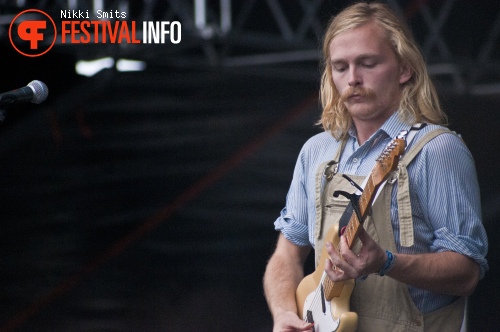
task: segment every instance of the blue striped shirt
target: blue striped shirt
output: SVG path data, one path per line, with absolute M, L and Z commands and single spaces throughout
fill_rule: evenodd
M 479 187 L 473 159 L 470 152 L 461 139 L 455 135 L 446 133 L 436 137 L 426 144 L 408 167 L 409 182 L 415 241 L 412 247 L 402 247 L 399 240 L 399 225 L 397 205 L 397 185 L 392 192 L 391 219 L 398 253 L 415 254 L 434 252 L 453 251 L 468 256 L 480 264 L 481 278 L 488 269 L 486 258 L 488 242 L 485 230 L 482 224 Z M 300 151 L 296 164 L 291 185 L 286 200 L 286 205 L 275 222 L 275 229 L 281 231 L 287 239 L 300 246 L 314 245 L 315 209 L 315 175 L 320 164 L 328 160 L 332 160 L 340 144 L 329 132 L 322 132 L 309 139 Z M 401 130 L 410 128 L 395 113 L 386 123 L 363 144 L 359 146 L 354 129 L 350 131 L 346 146 L 341 156 L 338 171 L 350 175 L 369 175 L 375 164 L 376 159 L 387 145 Z M 456 297 L 431 292 L 409 286 L 410 293 L 417 307 L 424 313 L 434 311 L 451 303 Z M 427 133 L 440 127 L 436 125 L 428 125 L 417 133 L 411 144 Z

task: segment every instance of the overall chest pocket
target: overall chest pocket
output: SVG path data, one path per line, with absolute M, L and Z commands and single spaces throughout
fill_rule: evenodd
M 328 198 L 325 200 L 324 211 L 325 218 L 327 216 L 331 218 L 337 218 L 334 216 L 338 216 L 337 220 L 338 219 L 341 219 L 340 218 L 346 209 L 350 201 L 342 197 L 336 198 L 332 197 L 334 196 Z
M 350 201 L 340 196 L 337 198 L 333 197 L 329 197 L 325 202 L 326 203 L 323 210 L 323 229 L 329 229 L 333 225 L 339 223 L 342 216 L 349 205 Z M 379 241 L 379 237 L 370 212 L 363 222 L 363 227 L 372 238 L 378 243 Z M 360 241 L 356 240 L 352 251 L 358 252 L 361 247 Z

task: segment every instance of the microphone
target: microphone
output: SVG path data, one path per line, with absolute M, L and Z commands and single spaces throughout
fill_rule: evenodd
M 0 94 L 0 106 L 5 106 L 20 103 L 27 102 L 31 102 L 37 104 L 41 103 L 47 98 L 48 94 L 48 88 L 45 83 L 37 80 L 34 80 L 25 87 L 7 92 Z

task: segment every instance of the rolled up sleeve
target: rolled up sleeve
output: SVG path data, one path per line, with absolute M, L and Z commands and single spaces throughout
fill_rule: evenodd
M 436 239 L 431 247 L 431 252 L 453 251 L 469 257 L 478 263 L 480 267 L 480 277 L 482 278 L 488 269 L 488 264 L 485 257 L 487 252 L 487 243 L 481 242 L 481 236 L 471 236 L 456 235 L 446 228 L 441 228 L 435 232 Z
M 479 185 L 473 159 L 469 151 L 461 140 L 453 135 L 445 134 L 438 137 L 428 144 L 427 157 L 428 180 L 427 214 L 432 223 L 434 231 L 434 239 L 430 248 L 431 252 L 453 251 L 469 257 L 474 260 L 481 266 L 481 279 L 489 268 L 486 258 L 488 247 L 488 239 L 482 222 Z
M 279 216 L 274 223 L 275 229 L 282 232 L 285 237 L 293 243 L 299 246 L 305 246 L 310 245 L 308 223 L 308 202 L 307 179 L 307 165 L 308 161 L 307 152 L 308 148 L 306 144 L 302 149 L 297 159 L 293 174 L 292 181 L 286 199 L 286 205 L 282 210 Z
M 274 224 L 276 230 L 281 231 L 285 237 L 293 243 L 299 246 L 306 246 L 310 244 L 308 238 L 308 228 L 307 224 L 297 222 L 292 214 L 287 212 L 287 208 L 286 207 L 282 209 L 279 217 L 277 219 Z

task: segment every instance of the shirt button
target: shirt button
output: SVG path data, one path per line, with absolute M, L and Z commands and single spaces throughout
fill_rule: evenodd
M 356 163 L 360 160 L 357 158 L 353 158 L 352 162 L 353 160 L 353 163 Z

